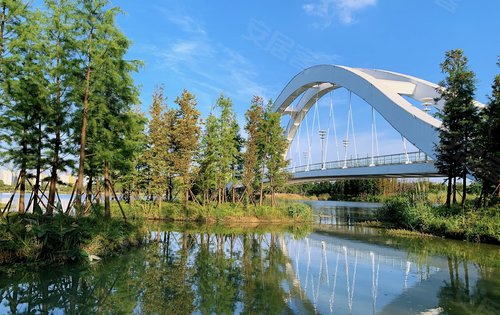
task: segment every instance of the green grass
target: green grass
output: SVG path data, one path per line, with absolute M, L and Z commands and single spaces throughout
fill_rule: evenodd
M 101 217 L 93 215 L 86 217 L 76 218 L 60 214 L 50 217 L 40 215 L 12 213 L 0 220 L 0 264 L 9 264 L 17 262 L 40 263 L 60 263 L 87 260 L 89 255 L 106 256 L 111 255 L 131 246 L 136 246 L 142 241 L 143 231 L 142 222 L 126 223 L 122 220 L 118 219 L 105 220 Z
M 398 228 L 457 239 L 464 239 L 472 241 L 494 243 L 500 243 L 500 207 L 498 206 L 485 209 L 474 209 L 470 206 L 463 209 L 459 206 L 448 209 L 442 206 L 432 206 L 430 202 L 426 201 L 411 201 L 405 197 L 396 197 L 386 201 L 384 205 L 377 213 L 377 219 L 392 227 Z
M 202 206 L 196 203 L 189 203 L 186 210 L 180 203 L 163 203 L 161 211 L 158 207 L 158 205 L 150 202 L 142 202 L 136 203 L 133 208 L 128 204 L 121 204 L 128 219 L 133 218 L 155 219 L 181 221 L 220 222 L 296 222 L 311 221 L 313 213 L 312 208 L 308 205 L 302 203 L 282 202 L 277 207 L 272 207 L 268 205 L 259 206 L 247 205 L 246 207 L 242 205 L 235 205 L 228 203 L 218 205 Z M 117 204 L 112 204 L 112 215 L 116 217 L 122 216 Z

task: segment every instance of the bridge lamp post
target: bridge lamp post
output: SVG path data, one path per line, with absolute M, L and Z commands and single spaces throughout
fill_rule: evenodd
M 310 155 L 308 151 L 304 151 L 303 153 L 305 161 L 306 161 L 306 166 L 305 171 L 309 171 L 309 159 Z
M 347 149 L 349 144 L 349 140 L 347 139 L 345 139 L 342 141 L 343 143 L 345 155 L 344 162 L 344 166 L 341 168 L 346 169 L 347 167 Z
M 324 170 L 325 168 L 325 158 L 324 149 L 325 145 L 326 131 L 324 130 L 319 130 L 319 134 L 321 142 L 321 169 Z

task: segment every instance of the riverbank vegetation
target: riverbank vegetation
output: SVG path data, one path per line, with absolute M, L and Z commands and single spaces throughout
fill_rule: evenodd
M 486 107 L 480 108 L 474 105 L 475 75 L 468 69 L 467 60 L 461 49 L 448 51 L 441 68 L 446 77 L 441 84 L 441 97 L 444 101 L 443 109 L 439 116 L 443 122 L 443 127 L 439 130 L 440 142 L 436 146 L 436 165 L 441 173 L 447 175 L 447 184 L 446 199 L 443 206 L 433 206 L 424 198 L 409 197 L 392 199 L 387 202 L 378 215 L 380 219 L 400 227 L 443 236 L 496 243 L 500 243 L 500 209 L 499 205 L 500 171 L 500 110 L 500 74 L 495 77 L 492 87 L 492 94 Z M 468 200 L 470 187 L 467 187 L 467 178 L 474 178 L 476 182 L 475 186 L 479 192 L 475 200 Z M 457 184 L 457 177 L 462 179 L 461 188 Z M 461 197 L 460 203 L 456 195 Z
M 0 121 L 1 163 L 17 171 L 10 198 L 0 212 L 1 225 L 6 231 L 0 240 L 18 258 L 60 256 L 50 251 L 52 245 L 58 251 L 74 250 L 73 257 L 92 237 L 61 245 L 56 242 L 60 235 L 44 238 L 41 246 L 37 230 L 64 232 L 58 226 L 76 226 L 69 233 L 94 233 L 80 227 L 87 220 L 109 224 L 95 227 L 114 229 L 112 217 L 118 217 L 127 222 L 127 216 L 149 218 L 148 212 L 155 218 L 181 220 L 229 221 L 234 220 L 285 221 L 310 220 L 311 210 L 304 205 L 279 205 L 275 194 L 282 190 L 287 178 L 284 155 L 287 145 L 280 122 L 281 115 L 272 111 L 273 104 L 255 95 L 245 116 L 246 139 L 242 136 L 230 98 L 221 94 L 212 108 L 210 115 L 202 121 L 195 96 L 186 89 L 168 106 L 163 87 L 159 84 L 153 95 L 148 119 L 139 109 L 139 90 L 132 78 L 142 65 L 141 61 L 125 59 L 131 43 L 116 25 L 116 17 L 121 11 L 107 0 L 81 1 L 46 0 L 41 2 L 21 1 L 1 1 L 0 60 Z M 61 174 L 68 172 L 76 175 L 76 184 L 62 182 Z M 64 207 L 59 195 L 63 191 L 71 192 L 69 204 Z M 36 220 L 36 232 L 26 230 L 32 220 Z M 133 226 L 123 222 L 123 228 L 134 232 Z M 26 251 L 22 241 L 36 247 Z M 11 240 L 20 241 L 16 250 Z M 112 206 L 121 210 L 112 214 Z M 12 210 L 20 215 L 10 216 Z
M 126 216 L 131 219 L 152 220 L 161 220 L 183 222 L 193 222 L 232 223 L 279 223 L 310 222 L 313 218 L 313 211 L 310 206 L 302 203 L 293 203 L 284 201 L 277 206 L 273 207 L 267 202 L 263 205 L 248 205 L 245 207 L 235 204 L 227 203 L 217 206 L 218 205 L 204 206 L 190 201 L 185 208 L 180 202 L 163 203 L 160 209 L 154 202 L 136 202 L 134 208 L 128 204 L 124 205 L 123 209 Z M 117 204 L 112 204 L 112 216 L 121 216 L 120 210 Z
M 124 59 L 131 43 L 116 25 L 115 19 L 119 11 L 106 0 L 85 2 L 47 0 L 37 5 L 24 1 L 2 1 L 2 30 L 8 37 L 2 36 L 1 70 L 4 78 L 0 83 L 1 108 L 0 135 L 6 144 L 1 155 L 2 162 L 19 171 L 12 195 L 17 192 L 20 197 L 15 207 L 10 200 L 2 213 L 16 207 L 18 212 L 41 211 L 50 217 L 56 210 L 67 213 L 74 209 L 77 215 L 89 215 L 92 205 L 104 204 L 104 218 L 110 218 L 111 198 L 126 200 L 133 207 L 136 200 L 155 202 L 160 210 L 164 202 L 179 202 L 187 210 L 189 202 L 199 203 L 209 209 L 229 203 L 245 206 L 249 204 L 263 206 L 265 193 L 269 195 L 271 207 L 277 207 L 276 192 L 281 190 L 286 180 L 284 155 L 287 145 L 280 122 L 280 114 L 272 111 L 272 102 L 265 103 L 261 97 L 255 96 L 245 117 L 246 139 L 242 137 L 231 99 L 221 94 L 213 105 L 210 115 L 202 122 L 195 95 L 185 89 L 174 101 L 172 105 L 167 105 L 162 85 L 155 88 L 150 109 L 150 119 L 136 107 L 138 103 L 138 89 L 131 78 L 142 63 Z M 76 183 L 72 186 L 71 203 L 66 209 L 62 209 L 57 196 L 61 189 L 60 174 L 69 171 L 76 175 Z
M 145 230 L 142 222 L 125 222 L 119 219 L 105 220 L 98 216 L 90 216 L 78 218 L 59 214 L 49 217 L 38 214 L 28 214 L 11 214 L 0 221 L 0 265 L 15 263 L 55 263 L 78 262 L 112 255 L 130 247 L 138 246 L 142 241 Z
M 428 179 L 421 179 L 417 180 L 411 179 L 383 178 L 381 179 L 343 179 L 330 182 L 310 183 L 290 186 L 286 187 L 286 191 L 291 194 L 295 194 L 291 199 L 297 199 L 297 196 L 303 196 L 307 199 L 328 200 L 360 201 L 371 202 L 383 202 L 392 197 L 404 194 L 413 193 L 426 194 L 432 203 L 443 203 L 446 196 L 446 186 L 438 182 L 432 182 Z
M 500 210 L 498 206 L 494 207 L 475 209 L 471 204 L 464 209 L 460 206 L 449 208 L 445 206 L 434 206 L 424 200 L 413 199 L 410 197 L 395 197 L 385 202 L 384 206 L 379 209 L 376 215 L 377 219 L 385 223 L 383 226 L 387 228 L 400 228 L 440 236 L 457 239 L 464 239 L 472 241 L 495 243 L 500 244 Z

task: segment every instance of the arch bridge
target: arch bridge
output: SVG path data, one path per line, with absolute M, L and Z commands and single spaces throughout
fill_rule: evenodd
M 442 109 L 444 103 L 440 98 L 438 85 L 412 76 L 383 70 L 366 69 L 332 65 L 317 65 L 304 70 L 296 75 L 285 87 L 274 103 L 273 110 L 289 118 L 285 130 L 288 143 L 287 155 L 291 157 L 294 150 L 296 155 L 288 170 L 292 175 L 291 182 L 324 181 L 338 178 L 387 177 L 432 177 L 441 176 L 434 164 L 434 145 L 439 142 L 438 131 L 442 122 L 433 116 Z M 353 94 L 371 106 L 371 142 L 365 156 L 360 157 L 356 143 L 356 137 L 353 118 L 355 110 L 352 100 Z M 377 133 L 376 116 L 381 116 L 401 137 L 403 152 L 380 154 Z M 340 138 L 337 134 L 337 125 L 333 103 L 332 92 L 342 87 L 348 91 L 348 111 L 344 129 L 345 135 Z M 318 101 L 330 93 L 330 104 L 328 113 L 318 109 Z M 321 144 L 321 149 L 313 147 L 312 139 L 317 130 Z M 327 148 L 336 147 L 336 157 L 327 159 Z M 307 129 L 307 137 L 300 137 L 301 129 Z M 298 149 L 301 139 L 305 144 L 306 150 Z M 325 127 L 325 121 L 328 116 L 327 128 L 320 129 L 320 120 Z M 311 128 L 310 123 L 309 112 L 313 115 Z M 476 106 L 483 107 L 480 103 L 476 101 Z M 409 151 L 408 146 L 415 148 Z M 369 125 L 364 120 L 363 125 Z

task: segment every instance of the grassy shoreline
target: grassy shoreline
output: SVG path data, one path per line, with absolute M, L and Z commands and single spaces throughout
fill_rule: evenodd
M 34 214 L 25 214 L 11 213 L 0 220 L 0 265 L 5 265 L 18 263 L 37 264 L 57 264 L 86 261 L 116 254 L 123 251 L 141 244 L 145 230 L 142 222 L 125 222 L 119 219 L 104 220 L 100 217 L 94 215 L 86 217 L 77 218 L 63 215 L 57 215 L 50 217 Z
M 401 197 L 396 197 L 386 201 L 376 214 L 376 218 L 380 225 L 378 226 L 391 230 L 395 233 L 402 235 L 406 233 L 396 230 L 403 230 L 421 233 L 424 235 L 430 235 L 460 240 L 494 244 L 500 244 L 500 210 L 499 206 L 476 210 L 469 208 L 454 207 L 448 210 L 442 206 L 434 206 L 427 201 L 411 201 L 407 198 Z M 370 222 L 365 224 L 369 226 Z M 371 223 L 372 226 L 377 224 Z
M 161 209 L 155 203 L 149 202 L 141 202 L 132 207 L 128 204 L 122 205 L 125 215 L 133 219 L 138 219 L 161 220 L 182 222 L 237 223 L 288 223 L 312 221 L 313 217 L 313 210 L 309 205 L 298 203 L 282 202 L 278 206 L 274 207 L 266 205 L 261 206 L 224 204 L 203 206 L 196 203 L 189 203 L 186 210 L 181 204 L 175 202 L 171 203 L 163 203 Z M 119 208 L 117 204 L 112 204 L 112 212 L 113 216 L 121 216 Z
M 108 256 L 114 255 L 140 245 L 151 225 L 149 220 L 156 220 L 164 223 L 175 222 L 190 224 L 206 223 L 211 224 L 233 224 L 243 226 L 253 226 L 263 224 L 287 225 L 292 227 L 295 223 L 312 222 L 312 210 L 310 206 L 299 203 L 283 203 L 278 207 L 246 205 L 248 206 L 224 204 L 217 206 L 201 206 L 191 202 L 185 210 L 179 203 L 164 203 L 161 211 L 156 204 L 146 202 L 138 203 L 133 208 L 128 204 L 122 204 L 128 222 L 123 220 L 118 204 L 112 202 L 112 219 L 105 220 L 102 215 L 102 205 L 96 207 L 90 215 L 78 218 L 61 214 L 57 214 L 52 217 L 29 213 L 25 214 L 11 213 L 0 219 L 0 266 L 10 265 L 18 263 L 37 265 L 50 264 L 79 263 Z

